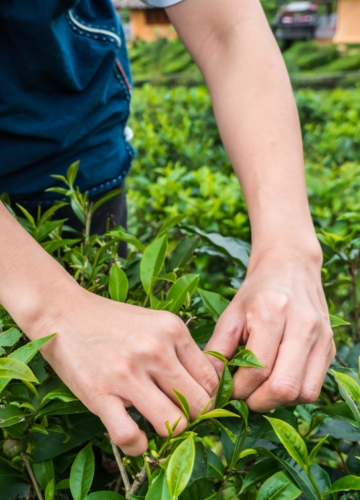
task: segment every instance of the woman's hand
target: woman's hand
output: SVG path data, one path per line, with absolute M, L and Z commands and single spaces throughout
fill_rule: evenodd
M 305 252 L 287 248 L 275 248 L 258 255 L 251 255 L 247 277 L 231 303 L 219 319 L 213 336 L 205 349 L 219 351 L 229 359 L 234 355 L 238 346 L 243 345 L 252 350 L 267 369 L 241 368 L 235 373 L 233 398 L 244 399 L 252 410 L 259 412 L 265 412 L 282 405 L 294 405 L 314 402 L 318 397 L 328 368 L 335 355 L 335 349 L 328 311 L 321 283 L 321 259 L 308 258 Z M 211 356 L 211 361 L 220 373 L 223 364 Z
M 75 285 L 65 300 L 63 313 L 40 328 L 38 324 L 32 328 L 39 337 L 56 331 L 57 335 L 42 349 L 42 353 L 63 381 L 90 410 L 101 418 L 112 439 L 128 455 L 140 455 L 147 450 L 147 438 L 126 412 L 126 407 L 135 406 L 151 423 L 159 435 L 167 436 L 166 421 L 173 425 L 181 417 L 175 434 L 182 432 L 188 423 L 181 411 L 173 389 L 183 394 L 188 400 L 193 420 L 215 394 L 219 383 L 214 367 L 193 341 L 188 330 L 180 318 L 168 312 L 151 310 L 126 304 L 118 303 L 90 293 Z

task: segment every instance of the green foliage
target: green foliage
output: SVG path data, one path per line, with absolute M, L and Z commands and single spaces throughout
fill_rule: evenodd
M 5 310 L 0 309 L 0 398 L 0 426 L 3 437 L 0 454 L 0 499 L 25 498 L 29 476 L 22 457 L 26 455 L 45 499 L 118 500 L 137 498 L 156 500 L 224 500 L 267 498 L 322 500 L 333 491 L 336 499 L 349 490 L 355 500 L 359 485 L 360 398 L 359 361 L 358 274 L 360 239 L 359 180 L 359 128 L 360 90 L 317 93 L 307 91 L 296 93 L 306 150 L 308 190 L 313 218 L 324 252 L 323 276 L 338 352 L 316 404 L 282 408 L 261 416 L 249 410 L 244 401 L 232 401 L 233 377 L 237 369 L 264 368 L 253 353 L 241 346 L 232 361 L 215 352 L 207 352 L 225 363 L 216 399 L 192 422 L 186 398 L 177 392 L 178 404 L 188 419 L 186 430 L 177 437 L 167 422 L 168 438 L 159 437 L 135 409 L 129 410 L 149 439 L 149 448 L 142 458 L 122 457 L 131 485 L 141 476 L 145 478 L 136 494 L 125 492 L 104 427 L 53 373 L 37 351 L 54 336 L 29 342 Z M 250 228 L 244 200 L 223 149 L 216 129 L 207 92 L 203 88 L 164 90 L 144 87 L 135 99 L 136 133 L 138 144 L 149 141 L 136 161 L 128 184 L 132 234 L 119 227 L 109 229 L 105 235 L 90 235 L 91 219 L 95 207 L 76 188 L 76 163 L 69 170 L 65 190 L 72 208 L 84 225 L 84 231 L 72 239 L 65 238 L 64 220 L 56 220 L 58 204 L 32 220 L 23 210 L 19 222 L 85 289 L 116 301 L 175 312 L 189 326 L 192 336 L 201 349 L 212 335 L 216 323 L 245 276 L 250 250 Z M 126 260 L 118 256 L 119 241 L 128 241 L 129 249 Z

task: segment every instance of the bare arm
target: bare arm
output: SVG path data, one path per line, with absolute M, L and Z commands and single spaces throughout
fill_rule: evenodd
M 240 369 L 236 377 L 234 396 L 246 399 L 254 410 L 265 411 L 281 404 L 312 401 L 317 398 L 329 364 L 335 353 L 320 276 L 322 257 L 311 220 L 306 193 L 301 134 L 297 111 L 288 75 L 282 57 L 258 0 L 186 0 L 168 9 L 168 13 L 185 45 L 202 71 L 211 95 L 216 119 L 224 145 L 241 184 L 248 207 L 252 231 L 252 250 L 247 277 L 233 301 L 221 318 L 208 348 L 220 350 L 228 357 L 233 355 L 238 345 L 246 343 L 261 359 L 269 370 Z M 214 364 L 221 369 L 216 359 Z

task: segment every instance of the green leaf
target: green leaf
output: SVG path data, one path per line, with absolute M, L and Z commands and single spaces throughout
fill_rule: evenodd
M 45 500 L 53 500 L 55 492 L 54 479 L 52 479 L 48 484 L 45 491 Z
M 29 431 L 30 434 L 39 433 L 48 435 L 48 430 L 47 432 L 46 428 L 39 424 L 35 423 L 34 423 Z
M 41 243 L 42 248 L 48 252 L 50 254 L 51 254 L 57 250 L 66 246 L 70 247 L 82 241 L 81 239 L 63 239 L 59 240 L 51 240 Z
M 209 472 L 209 476 L 222 481 L 224 476 L 225 468 L 221 460 L 215 453 L 208 449 L 207 451 L 207 455 Z
M 358 404 L 360 401 L 360 388 L 358 384 L 352 378 L 347 375 L 330 370 L 335 378 L 339 388 L 341 394 L 350 408 L 358 425 L 360 425 L 360 412 Z
M 255 486 L 260 483 L 262 483 L 282 469 L 279 463 L 276 459 L 269 458 L 265 460 L 261 460 L 252 467 L 249 472 L 245 477 L 242 487 L 241 492 L 244 492 Z
M 247 349 L 244 349 L 235 355 L 233 359 L 227 365 L 234 366 L 249 367 L 266 368 L 258 359 L 253 352 Z
M 57 202 L 51 207 L 47 210 L 44 213 L 41 217 L 39 223 L 40 227 L 42 225 L 49 220 L 56 211 L 63 207 L 68 205 L 68 203 L 66 202 Z M 61 176 L 50 176 L 62 180 L 66 182 L 65 178 Z
M 119 226 L 113 230 L 109 233 L 106 233 L 106 236 L 110 237 L 116 241 L 116 240 L 120 241 L 124 241 L 132 245 L 136 248 L 141 252 L 144 252 L 146 248 L 145 247 L 136 237 L 128 233 L 122 228 Z
M 70 165 L 67 171 L 67 180 L 70 187 L 73 187 L 77 174 L 78 169 L 80 162 L 81 161 L 76 161 Z
M 317 454 L 321 447 L 324 443 L 328 437 L 328 435 L 327 435 L 320 440 L 312 450 L 309 456 L 309 465 L 310 467 L 316 457 Z
M 195 449 L 193 435 L 192 435 L 182 442 L 171 456 L 167 470 L 167 482 L 170 494 L 172 500 L 176 499 L 186 487 L 190 479 L 194 465 L 195 453 Z
M 178 224 L 187 217 L 187 214 L 181 214 L 183 215 L 178 215 L 170 217 L 164 220 L 162 225 L 156 237 L 156 239 L 158 239 L 162 236 L 166 234 L 170 229 Z
M 256 500 L 295 500 L 302 492 L 294 482 L 291 477 L 287 472 L 281 471 L 275 474 L 266 481 L 261 487 L 257 495 Z
M 203 477 L 194 481 L 190 484 L 188 486 L 182 493 L 179 498 L 179 500 L 205 500 L 213 495 L 215 490 L 213 481 L 205 477 Z
M 3 346 L 8 347 L 12 346 L 21 338 L 22 334 L 18 329 L 14 328 L 10 328 L 10 329 L 0 334 L 0 346 Z
M 64 479 L 60 481 L 59 480 L 59 484 L 58 482 L 55 487 L 55 491 L 57 491 L 65 489 L 70 489 L 70 484 L 69 479 Z
M 36 383 L 40 383 L 38 381 L 28 366 L 24 363 L 15 359 L 9 357 L 4 358 L 0 358 L 0 377 L 3 378 L 15 379 L 24 380 Z
M 109 290 L 111 299 L 120 302 L 125 302 L 127 296 L 128 290 L 128 280 L 126 275 L 124 271 L 115 264 L 113 264 L 110 271 Z
M 215 409 L 198 417 L 197 420 L 198 421 L 209 419 L 215 419 L 225 417 L 231 417 L 240 418 L 239 415 L 238 415 L 227 410 L 222 409 L 218 408 L 220 409 Z
M 168 245 L 166 234 L 160 238 L 152 243 L 145 249 L 140 265 L 140 274 L 142 283 L 145 291 L 148 295 L 151 290 L 151 286 L 152 282 L 151 278 L 158 276 L 162 267 L 164 263 Z
M 174 389 L 173 390 L 173 391 L 175 394 L 187 419 L 187 421 L 190 421 L 190 410 L 189 405 L 185 397 L 179 392 Z
M 175 249 L 170 256 L 169 261 L 167 267 L 171 270 L 178 268 L 184 268 L 193 256 L 195 250 L 201 242 L 201 238 L 196 235 L 190 235 L 192 236 L 187 236 L 179 241 L 176 246 Z
M 222 424 L 222 422 L 218 420 L 212 420 L 212 422 L 214 422 L 218 425 L 220 429 L 224 430 L 227 435 L 230 439 L 232 443 L 235 443 L 237 439 L 237 434 L 234 434 L 229 428 Z
M 24 363 L 29 363 L 42 346 L 52 339 L 56 335 L 55 333 L 48 336 L 37 339 L 31 342 L 11 353 L 8 357 L 20 361 Z M 0 378 L 0 393 L 4 389 L 11 379 L 9 378 Z
M 178 279 L 171 287 L 167 295 L 167 301 L 171 301 L 166 308 L 166 310 L 176 314 L 186 301 L 187 293 L 190 297 L 195 291 L 196 287 L 199 280 L 199 275 L 192 274 L 188 274 Z
M 99 200 L 93 205 L 91 215 L 93 215 L 96 210 L 107 201 L 120 194 L 125 191 L 122 189 L 116 189 L 109 192 Z
M 44 224 L 40 226 L 34 231 L 33 230 L 32 237 L 39 243 L 40 243 L 48 237 L 50 233 L 51 233 L 56 229 L 62 225 L 68 220 L 66 219 L 62 219 L 64 220 L 58 220 L 47 222 Z
M 248 264 L 251 246 L 247 243 L 236 238 L 232 237 L 225 237 L 219 234 L 215 233 L 210 233 L 206 234 L 196 227 L 183 225 L 181 227 L 185 229 L 190 232 L 194 233 L 198 235 L 205 241 L 213 246 L 222 252 L 225 256 L 229 257 L 232 261 L 238 264 L 243 268 L 246 269 Z
M 227 299 L 216 293 L 211 292 L 200 289 L 197 289 L 204 304 L 209 310 L 214 321 L 217 322 L 221 315 L 225 310 L 230 303 Z
M 338 385 L 340 390 L 344 389 L 350 397 L 354 399 L 358 402 L 360 402 L 360 387 L 358 383 L 351 377 L 345 374 L 341 373 L 331 370 L 331 372 L 334 376 Z
M 281 420 L 263 416 L 268 420 L 272 426 L 276 434 L 292 458 L 304 469 L 306 469 L 308 462 L 308 458 L 306 446 L 302 438 L 291 425 Z
M 10 426 L 18 423 L 24 419 L 24 414 L 21 409 L 17 406 L 8 404 L 0 405 L 0 428 Z
M 35 227 L 36 229 L 36 225 L 34 219 L 25 208 L 24 209 L 21 205 L 17 204 L 18 207 L 23 213 L 29 222 L 30 222 L 34 229 Z
M 171 497 L 167 483 L 166 476 L 166 471 L 162 469 L 159 475 L 155 480 L 151 486 L 146 496 L 146 500 L 171 500 Z
M 70 479 L 70 489 L 74 500 L 83 500 L 86 496 L 92 484 L 94 472 L 94 457 L 92 449 L 92 443 L 90 443 L 82 450 L 81 450 L 75 459 L 71 468 Z
M 37 481 L 40 486 L 43 490 L 46 490 L 47 486 L 50 482 L 55 480 L 55 475 L 54 468 L 52 460 L 48 460 L 43 462 L 33 464 L 33 470 Z
M 80 413 L 88 412 L 89 411 L 81 402 L 76 400 L 68 402 L 59 400 L 61 401 L 53 401 L 42 408 L 37 415 L 37 419 L 45 415 L 49 416 L 50 415 L 66 415 Z
M 9 357 L 23 362 L 24 363 L 28 364 L 43 345 L 44 345 L 54 337 L 57 334 L 55 333 L 48 336 L 39 338 L 33 341 L 29 342 L 29 343 L 10 354 Z
M 340 326 L 344 326 L 352 324 L 350 323 L 345 321 L 340 318 L 336 317 L 337 316 L 330 315 L 330 324 L 331 328 L 334 328 Z
M 351 410 L 349 406 L 346 402 L 339 402 L 333 404 L 319 407 L 313 411 L 316 413 L 320 413 L 333 418 L 337 417 L 350 422 L 357 425 L 357 423 Z
M 230 398 L 232 394 L 233 390 L 233 382 L 231 374 L 226 364 L 221 376 L 217 393 L 215 403 L 215 408 L 221 408 L 226 405 Z
M 13 463 L 7 464 L 9 463 L 0 462 L 0 491 L 4 494 L 3 490 L 12 486 L 18 487 L 20 483 L 26 483 L 22 473 L 18 470 L 14 468 Z M 14 496 L 7 496 L 5 500 L 11 500 L 15 497 L 17 493 L 14 493 Z
M 167 281 L 173 283 L 175 283 L 177 277 L 175 273 L 171 272 L 172 273 L 167 273 L 162 275 L 158 277 L 153 277 L 152 279 L 154 282 L 159 281 Z
M 356 491 L 360 490 L 360 477 L 352 476 L 348 476 L 340 479 L 335 482 L 330 488 L 325 491 L 324 496 L 325 496 L 332 493 L 352 490 L 356 490 Z
M 61 387 L 52 391 L 51 391 L 44 396 L 42 403 L 47 400 L 59 400 L 65 402 L 79 401 L 77 397 L 66 387 Z
M 220 353 L 216 351 L 203 351 L 204 353 L 212 356 L 215 357 L 221 361 L 225 364 L 229 363 L 228 362 L 228 361 L 225 357 L 225 356 Z
M 229 403 L 238 411 L 245 422 L 247 428 L 247 424 L 249 415 L 249 411 L 248 407 L 245 402 L 246 401 L 238 400 L 229 401 L 231 402 Z
M 201 478 L 207 478 L 208 476 L 207 449 L 200 440 L 195 443 L 195 455 L 194 464 L 190 480 L 186 489 L 182 494 L 183 496 L 188 490 L 190 485 L 194 482 Z
M 101 492 L 96 492 L 89 494 L 91 495 L 86 496 L 85 500 L 125 500 L 125 497 L 124 497 L 118 493 L 113 492 L 109 491 L 99 491 Z
M 260 447 L 256 449 L 259 455 L 259 456 L 263 456 L 277 459 L 282 466 L 287 470 L 305 495 L 308 500 L 318 500 L 318 497 L 313 490 L 309 485 L 308 480 L 309 479 L 305 480 L 296 469 L 294 466 L 295 462 L 288 454 L 285 450 L 277 449 L 272 452 L 264 448 Z M 313 463 L 312 469 L 317 464 Z M 297 468 L 299 466 L 296 464 Z
M 86 223 L 86 217 L 82 207 L 79 205 L 78 201 L 72 198 L 70 202 L 71 207 L 73 211 L 78 218 L 82 223 L 84 226 Z

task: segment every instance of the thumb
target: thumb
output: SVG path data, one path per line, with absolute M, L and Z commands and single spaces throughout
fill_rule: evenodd
M 138 425 L 134 421 L 129 415 L 126 410 L 124 404 L 120 398 L 115 396 L 110 395 L 105 397 L 99 403 L 92 411 L 99 416 L 106 428 L 113 442 L 120 447 L 124 454 L 132 456 L 138 456 L 146 452 L 148 445 L 147 439 L 145 433 L 139 429 Z
M 244 317 L 239 311 L 233 307 L 233 303 L 232 302 L 220 317 L 217 323 L 213 334 L 205 348 L 205 351 L 210 350 L 219 352 L 225 356 L 229 361 L 234 355 L 239 345 L 244 328 L 245 320 L 244 322 Z M 208 356 L 211 362 L 219 374 L 220 375 L 223 370 L 223 363 L 218 359 L 212 356 Z

